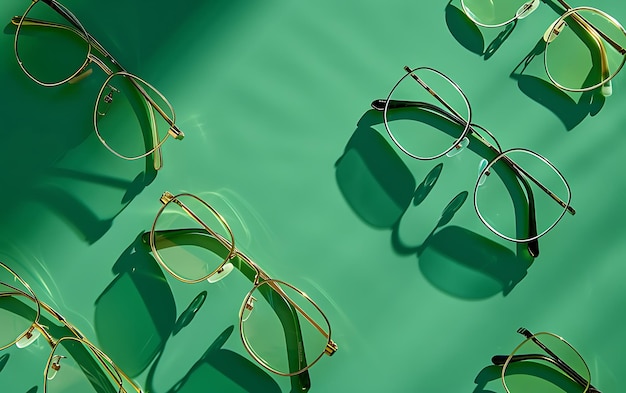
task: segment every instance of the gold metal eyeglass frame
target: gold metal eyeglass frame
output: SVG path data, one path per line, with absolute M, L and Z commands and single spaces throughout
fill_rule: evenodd
M 579 92 L 590 91 L 602 86 L 602 94 L 609 97 L 612 93 L 611 80 L 617 75 L 626 61 L 626 49 L 612 39 L 600 29 L 595 26 L 579 14 L 580 11 L 589 11 L 600 15 L 612 24 L 626 36 L 626 31 L 617 20 L 603 11 L 592 7 L 573 7 L 563 0 L 557 0 L 560 5 L 565 9 L 565 13 L 552 23 L 544 33 L 543 38 L 546 44 L 546 48 L 566 24 L 565 20 L 570 17 L 587 32 L 597 47 L 599 52 L 601 76 L 603 80 L 597 84 L 586 87 L 576 88 L 565 86 L 556 81 L 548 69 L 547 50 L 544 54 L 544 68 L 551 82 L 558 88 L 566 91 Z M 463 11 L 468 18 L 477 25 L 490 28 L 503 26 L 515 21 L 525 18 L 533 12 L 540 5 L 540 0 L 530 0 L 523 4 L 513 17 L 506 21 L 495 24 L 486 24 L 482 23 L 472 16 L 472 12 L 466 5 L 464 0 L 461 0 Z M 607 52 L 602 40 L 604 40 L 619 53 L 624 56 L 622 62 L 612 74 L 609 69 Z
M 12 289 L 9 291 L 0 291 L 0 298 L 5 297 L 23 297 L 33 302 L 36 308 L 34 321 L 31 326 L 17 337 L 10 343 L 4 346 L 0 346 L 0 350 L 5 349 L 23 340 L 30 340 L 35 338 L 36 331 L 42 335 L 51 347 L 51 351 L 44 370 L 44 393 L 48 392 L 47 391 L 48 372 L 52 369 L 54 372 L 58 372 L 61 367 L 60 363 L 62 359 L 58 356 L 53 356 L 57 347 L 66 341 L 75 341 L 84 345 L 91 351 L 103 370 L 114 380 L 120 385 L 117 388 L 119 393 L 126 393 L 122 380 L 124 380 L 138 393 L 143 393 L 143 390 L 124 373 L 106 354 L 87 339 L 75 326 L 70 323 L 59 313 L 38 298 L 26 281 L 4 263 L 0 261 L 0 269 L 4 269 L 13 275 L 28 292 L 19 289 L 9 283 L 1 282 L 2 286 Z M 67 329 L 74 336 L 68 336 L 56 339 L 48 332 L 48 328 L 40 322 L 41 311 L 42 309 L 51 315 Z
M 183 193 L 176 195 L 166 191 L 162 195 L 160 199 L 162 205 L 157 214 L 149 234 L 149 243 L 153 254 L 158 263 L 169 273 L 177 279 L 186 283 L 196 283 L 206 280 L 214 282 L 222 278 L 232 270 L 229 261 L 237 257 L 254 271 L 253 287 L 245 297 L 239 312 L 239 332 L 245 348 L 254 359 L 265 368 L 279 375 L 286 376 L 293 376 L 305 372 L 325 354 L 331 356 L 337 351 L 338 346 L 331 338 L 330 322 L 322 310 L 308 295 L 292 285 L 283 281 L 272 278 L 247 256 L 235 248 L 234 236 L 226 220 L 212 206 L 193 194 Z M 327 341 L 325 350 L 315 357 L 313 361 L 307 362 L 303 357 L 303 353 L 298 350 L 298 362 L 300 369 L 294 372 L 284 373 L 269 366 L 264 360 L 259 357 L 244 338 L 245 336 L 243 329 L 244 313 L 251 308 L 255 299 L 252 295 L 255 290 L 264 284 L 268 286 L 283 299 L 299 314 L 315 328 Z M 157 222 L 164 209 L 171 203 L 178 205 L 184 212 L 202 227 L 199 231 L 205 232 L 229 251 L 224 259 L 214 271 L 203 277 L 195 279 L 189 279 L 182 277 L 170 268 L 162 259 L 158 251 L 156 243 L 156 232 L 161 233 L 156 228 Z M 207 208 L 218 220 L 226 230 L 231 241 L 225 238 L 211 228 L 193 211 L 178 198 L 183 196 L 193 198 Z M 281 285 L 286 286 L 301 296 L 313 305 L 323 318 L 328 328 L 328 332 L 321 326 L 281 289 Z M 188 231 L 191 229 L 184 228 L 179 231 Z M 299 341 L 298 346 L 303 345 Z M 301 335 L 298 340 L 302 340 Z M 174 229 L 170 231 L 178 231 Z
M 101 96 L 112 78 L 119 76 L 126 77 L 133 85 L 141 95 L 148 105 L 150 120 L 151 136 L 151 146 L 144 154 L 130 157 L 119 153 L 109 145 L 99 132 L 97 124 L 98 115 L 102 115 L 98 110 L 98 98 L 96 102 L 93 119 L 94 128 L 99 139 L 110 152 L 123 159 L 130 160 L 140 159 L 153 153 L 154 168 L 158 170 L 162 168 L 162 159 L 161 146 L 170 136 L 178 140 L 184 139 L 184 134 L 175 123 L 175 113 L 169 101 L 154 87 L 142 79 L 130 73 L 90 34 L 86 30 L 77 18 L 64 6 L 56 0 L 33 0 L 22 16 L 15 16 L 11 19 L 11 23 L 16 26 L 14 45 L 15 56 L 21 69 L 30 79 L 45 87 L 54 87 L 66 83 L 75 83 L 92 72 L 87 67 L 92 63 L 96 64 L 107 76 L 97 97 Z M 38 79 L 24 65 L 19 53 L 18 47 L 20 32 L 25 26 L 35 26 L 67 30 L 75 34 L 86 42 L 88 46 L 84 63 L 75 71 L 64 79 L 54 82 L 45 82 Z M 39 2 L 43 2 L 67 21 L 70 25 L 35 19 L 27 17 L 32 8 Z M 155 110 L 169 126 L 168 131 L 164 138 L 160 140 L 156 129 Z M 156 93 L 162 101 L 168 105 L 172 117 L 168 116 L 164 110 L 138 82 L 146 86 Z M 93 53 L 93 48 L 119 70 L 114 72 L 105 62 Z

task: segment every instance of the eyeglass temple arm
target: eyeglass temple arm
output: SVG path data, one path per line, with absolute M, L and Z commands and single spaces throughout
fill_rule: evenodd
M 455 110 L 452 114 L 447 114 L 439 108 L 428 103 L 416 101 L 390 100 L 388 107 L 392 109 L 410 107 L 425 107 L 446 116 L 462 125 L 467 123 Z M 515 170 L 520 172 L 526 176 L 557 203 L 568 211 L 571 215 L 575 215 L 576 211 L 572 206 L 567 204 L 538 180 L 528 173 L 507 157 L 504 157 L 508 164 Z M 500 154 L 502 151 L 495 147 L 484 138 L 473 128 L 473 124 L 470 124 L 469 131 L 482 143 L 496 154 Z M 377 110 L 383 111 L 387 100 L 383 99 L 377 99 L 372 102 L 372 107 Z M 448 103 L 443 106 L 449 107 Z
M 577 14 L 573 17 L 588 31 L 591 29 L 595 31 L 598 34 L 605 40 L 616 50 L 622 55 L 626 54 L 626 49 L 621 46 L 616 42 L 614 41 L 599 29 L 582 17 Z M 556 0 L 568 11 L 574 8 L 570 6 L 570 5 L 563 0 Z
M 577 383 L 582 386 L 587 386 L 587 381 L 567 365 L 559 359 L 555 359 L 547 355 L 535 354 L 524 354 L 522 355 L 513 355 L 509 362 L 519 362 L 527 360 L 543 360 L 555 365 L 570 377 Z M 506 362 L 509 356 L 505 355 L 494 355 L 491 360 L 494 365 L 499 366 L 503 366 Z M 588 393 L 602 393 L 590 384 L 589 385 Z

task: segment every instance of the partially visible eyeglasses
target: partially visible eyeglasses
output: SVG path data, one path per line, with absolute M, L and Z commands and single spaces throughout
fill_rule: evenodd
M 86 339 L 78 329 L 65 320 L 63 316 L 46 304 L 39 300 L 28 284 L 15 272 L 0 261 L 0 343 L 0 351 L 14 345 L 19 348 L 25 348 L 34 342 L 38 337 L 42 336 L 52 348 L 44 370 L 43 386 L 45 393 L 125 393 L 124 381 L 137 392 L 141 393 L 142 389 L 120 370 L 107 355 Z M 50 328 L 42 323 L 42 310 L 62 324 L 72 335 L 56 339 L 51 335 Z
M 324 355 L 333 355 L 338 347 L 332 340 L 330 324 L 326 316 L 316 303 L 303 292 L 290 284 L 272 278 L 247 256 L 235 248 L 234 236 L 226 220 L 210 205 L 195 195 L 184 193 L 175 195 L 165 191 L 160 199 L 163 205 L 158 212 L 149 234 L 149 244 L 157 262 L 178 280 L 188 283 L 196 283 L 207 279 L 211 284 L 222 279 L 234 269 L 233 262 L 236 258 L 243 263 L 239 270 L 248 269 L 253 282 L 252 288 L 244 298 L 239 313 L 239 330 L 245 348 L 254 359 L 265 368 L 279 375 L 288 376 L 298 375 L 306 371 Z
M 420 160 L 431 160 L 446 156 L 451 157 L 463 151 L 470 143 L 470 137 L 480 143 L 478 149 L 482 148 L 482 154 L 490 156 L 490 160 L 483 159 L 479 162 L 477 179 L 474 189 L 474 208 L 480 220 L 495 234 L 510 241 L 528 244 L 528 250 L 534 256 L 538 256 L 539 251 L 537 239 L 552 230 L 566 212 L 574 216 L 575 210 L 570 206 L 571 190 L 566 180 L 556 167 L 545 158 L 531 150 L 518 148 L 503 151 L 493 134 L 486 129 L 472 122 L 472 112 L 468 99 L 458 85 L 441 72 L 429 67 L 410 68 L 405 66 L 405 73 L 392 89 L 387 98 L 373 101 L 372 108 L 383 112 L 384 125 L 390 137 L 400 150 L 411 157 Z M 520 221 L 520 214 L 528 218 Z M 487 136 L 494 142 L 489 143 Z
M 171 105 L 163 95 L 151 85 L 142 79 L 130 73 L 123 67 L 110 54 L 92 35 L 88 33 L 81 23 L 68 9 L 56 0 L 33 0 L 22 16 L 12 17 L 12 23 L 17 26 L 15 34 L 14 48 L 18 64 L 27 76 L 42 86 L 52 87 L 67 83 L 73 83 L 90 74 L 92 70 L 87 67 L 93 62 L 108 75 L 98 93 L 93 114 L 93 123 L 96 134 L 105 147 L 119 157 L 128 160 L 140 159 L 153 153 L 154 166 L 158 171 L 162 166 L 161 146 L 170 136 L 181 141 L 185 134 L 175 125 L 175 113 Z M 93 54 L 94 50 L 101 55 L 103 59 Z
M 598 389 L 591 385 L 591 377 L 589 369 L 581 355 L 564 339 L 552 333 L 544 332 L 533 334 L 525 328 L 521 328 L 516 331 L 526 337 L 524 341 L 516 347 L 510 355 L 498 355 L 491 358 L 494 365 L 502 366 L 502 382 L 507 393 L 525 393 L 530 392 L 553 393 L 601 393 Z
M 588 91 L 599 88 L 604 96 L 612 95 L 612 79 L 622 68 L 626 60 L 626 31 L 618 21 L 603 11 L 590 7 L 572 7 L 563 0 L 557 0 L 566 11 L 548 27 L 543 36 L 546 44 L 544 54 L 544 67 L 549 78 L 554 85 L 563 90 L 577 92 Z M 474 23 L 486 27 L 498 27 L 526 17 L 539 6 L 541 0 L 461 0 L 463 11 Z

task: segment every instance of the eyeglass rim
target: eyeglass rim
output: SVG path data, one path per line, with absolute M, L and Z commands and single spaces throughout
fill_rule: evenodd
M 84 34 L 83 38 L 87 45 L 87 51 L 84 62 L 76 71 L 66 78 L 60 81 L 54 82 L 45 82 L 38 79 L 27 70 L 19 54 L 18 48 L 19 34 L 24 22 L 27 18 L 28 14 L 37 3 L 42 0 L 32 1 L 31 3 L 19 20 L 16 29 L 14 40 L 14 51 L 18 63 L 23 72 L 31 79 L 42 86 L 49 87 L 53 87 L 61 85 L 68 82 L 83 72 L 90 62 L 92 50 L 92 45 L 89 39 L 88 40 L 89 35 L 80 21 L 69 9 L 59 2 L 51 1 L 53 3 L 58 6 L 71 17 L 76 25 L 75 27 L 67 26 L 71 30 L 77 27 L 81 31 L 74 31 L 79 35 Z M 52 6 L 46 2 L 43 1 L 48 6 Z
M 76 337 L 66 336 L 60 338 L 56 341 L 51 349 L 44 371 L 44 393 L 48 392 L 48 380 L 47 376 L 56 350 L 61 343 L 68 341 L 75 341 L 84 345 L 90 349 L 101 364 L 101 368 L 105 368 L 111 377 L 115 379 L 119 388 L 123 388 L 123 379 L 128 379 L 118 366 L 101 350 L 84 338 Z M 108 362 L 113 368 L 116 375 L 111 375 L 109 367 L 105 362 Z
M 502 152 L 492 159 L 480 172 L 474 187 L 473 198 L 474 209 L 481 222 L 491 231 L 503 239 L 518 243 L 529 243 L 535 241 L 549 232 L 559 223 L 567 211 L 571 201 L 571 189 L 568 182 L 559 170 L 548 159 L 529 149 L 523 148 L 511 148 Z M 560 214 L 554 223 L 537 235 L 520 239 L 505 235 L 494 228 L 481 213 L 478 206 L 478 200 L 477 196 L 480 185 L 480 180 L 486 171 L 490 170 L 493 165 L 498 161 L 509 154 L 515 152 L 522 152 L 527 153 L 541 160 L 553 170 L 565 184 L 567 191 L 567 200 L 563 202 L 567 205 L 565 206 Z M 519 175 L 515 174 L 518 181 L 526 181 L 523 179 L 519 179 Z
M 175 123 L 176 115 L 173 107 L 171 104 L 163 94 L 153 86 L 141 78 L 135 75 L 125 71 L 119 71 L 109 75 L 102 85 L 96 97 L 93 114 L 93 122 L 95 133 L 102 144 L 111 152 L 120 158 L 127 160 L 134 160 L 146 157 L 161 148 L 165 142 L 171 135 L 169 130 L 162 139 L 154 138 L 159 141 L 149 150 L 142 154 L 134 156 L 127 156 L 118 152 L 110 146 L 100 132 L 98 125 L 98 103 L 105 89 L 108 85 L 110 80 L 117 76 L 124 76 L 139 81 L 145 85 L 158 95 L 161 100 L 167 105 L 172 115 L 171 120 L 168 115 L 166 118 L 160 111 L 161 107 L 157 104 L 158 110 L 148 102 L 147 103 L 149 110 L 150 108 L 151 117 L 153 117 L 152 109 L 156 109 L 166 122 L 171 121 L 170 128 Z M 147 101 L 147 97 L 142 98 Z M 150 127 L 153 128 L 157 126 L 155 125 Z M 140 92 L 143 97 L 144 94 Z
M 610 76 L 602 81 L 590 86 L 581 88 L 573 88 L 562 85 L 555 80 L 548 68 L 548 49 L 551 42 L 549 40 L 545 42 L 544 59 L 544 68 L 547 75 L 551 82 L 558 88 L 565 91 L 576 92 L 583 92 L 595 90 L 613 79 L 621 70 L 626 62 L 626 55 L 622 55 L 622 62 Z M 552 23 L 549 28 L 557 24 L 574 13 L 582 10 L 596 13 L 603 17 L 611 23 L 623 33 L 626 39 L 626 29 L 613 17 L 607 13 L 597 8 L 586 6 L 582 6 L 569 9 Z
M 308 370 L 322 358 L 327 352 L 328 346 L 333 347 L 336 351 L 336 345 L 332 340 L 332 330 L 330 322 L 326 315 L 318 305 L 304 292 L 290 283 L 277 279 L 267 278 L 255 283 L 252 288 L 244 298 L 239 313 L 239 326 L 240 336 L 244 346 L 249 354 L 260 364 L 268 370 L 276 374 L 283 376 L 293 376 L 298 375 Z M 320 314 L 323 318 L 327 328 L 327 332 L 319 332 L 328 339 L 325 348 L 317 355 L 313 361 L 306 360 L 306 367 L 291 373 L 284 373 L 272 367 L 264 360 L 254 352 L 251 345 L 246 339 L 244 331 L 244 323 L 243 316 L 246 305 L 254 292 L 263 285 L 271 285 L 271 283 L 277 283 L 288 287 L 310 302 Z M 293 305 L 293 300 L 288 296 L 279 295 Z M 301 356 L 300 350 L 297 355 Z
M 9 344 L 0 347 L 0 351 L 6 349 L 10 347 L 26 336 L 27 333 L 32 330 L 33 326 L 37 325 L 39 321 L 41 313 L 41 303 L 32 289 L 27 282 L 12 269 L 0 260 L 0 266 L 6 270 L 19 280 L 19 282 L 31 293 L 26 293 L 18 289 L 17 290 L 20 294 L 25 296 L 30 299 L 35 303 L 36 307 L 36 311 L 35 318 L 25 331 L 23 332 Z
M 532 341 L 533 338 L 544 335 L 550 336 L 559 340 L 568 346 L 580 359 L 585 367 L 588 376 L 586 389 L 580 393 L 588 393 L 591 386 L 591 372 L 586 362 L 583 357 L 570 343 L 560 336 L 550 332 L 539 332 L 537 333 L 532 333 L 531 336 L 526 337 L 520 344 L 518 344 L 508 357 L 502 366 L 501 375 L 501 379 L 505 389 L 507 393 L 512 393 L 509 389 L 506 383 L 505 374 L 508 367 L 517 351 L 529 341 Z
M 4 262 L 0 261 L 0 267 L 4 268 L 12 274 L 31 292 L 32 296 L 19 291 L 36 303 L 37 313 L 36 318 L 26 331 L 19 336 L 11 345 L 15 344 L 20 339 L 25 336 L 26 333 L 32 329 L 41 329 L 42 333 L 46 338 L 52 347 L 44 374 L 44 393 L 46 390 L 46 385 L 47 367 L 54 351 L 54 347 L 61 341 L 68 339 L 73 339 L 81 342 L 87 345 L 101 355 L 114 367 L 115 371 L 133 387 L 137 393 L 143 393 L 143 390 L 129 377 L 101 350 L 93 344 L 80 332 L 78 328 L 65 319 L 62 315 L 38 298 L 32 289 L 24 279 L 12 269 L 5 264 Z M 62 323 L 74 336 L 67 336 L 56 339 L 52 338 L 45 328 L 39 321 L 42 307 L 44 309 L 58 321 Z M 11 346 L 0 348 L 2 350 Z
M 201 282 L 208 279 L 215 274 L 236 255 L 235 240 L 234 235 L 228 223 L 219 212 L 206 202 L 200 198 L 193 194 L 184 192 L 174 195 L 166 191 L 164 194 L 169 194 L 169 200 L 162 205 L 157 213 L 152 225 L 150 232 L 149 243 L 153 254 L 160 265 L 170 274 L 180 281 L 191 284 Z M 200 278 L 196 279 L 185 278 L 175 272 L 164 262 L 159 253 L 156 244 L 156 232 L 159 232 L 156 228 L 157 222 L 166 207 L 175 200 L 181 197 L 190 197 L 201 203 L 203 205 L 214 215 L 227 231 L 231 239 L 230 243 L 229 252 L 225 259 L 221 262 L 217 268 L 210 273 Z
M 463 9 L 463 12 L 467 18 L 477 25 L 482 27 L 491 28 L 495 28 L 504 26 L 509 24 L 521 18 L 516 14 L 512 17 L 505 21 L 494 24 L 489 24 L 481 22 L 476 19 L 472 17 L 472 13 L 469 9 L 465 4 L 466 0 L 461 0 L 461 5 Z
M 426 66 L 421 66 L 413 68 L 405 67 L 405 73 L 395 84 L 387 96 L 383 110 L 383 123 L 388 134 L 396 146 L 403 152 L 414 159 L 421 160 L 433 160 L 441 157 L 448 153 L 456 146 L 460 143 L 463 138 L 467 136 L 472 122 L 472 110 L 468 99 L 462 89 L 449 77 L 442 72 L 434 68 Z M 454 141 L 448 149 L 439 154 L 431 156 L 419 156 L 407 150 L 397 139 L 392 132 L 389 125 L 387 114 L 389 107 L 389 103 L 395 90 L 406 77 L 408 77 L 415 72 L 422 70 L 426 70 L 442 77 L 453 86 L 455 90 L 457 90 L 463 99 L 468 111 L 467 119 L 463 119 L 465 123 L 464 129 L 459 138 Z

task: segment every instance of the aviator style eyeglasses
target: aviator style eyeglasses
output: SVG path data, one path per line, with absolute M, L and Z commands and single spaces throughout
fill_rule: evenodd
M 561 90 L 580 92 L 601 88 L 602 95 L 609 96 L 612 92 L 612 79 L 622 68 L 626 59 L 626 31 L 618 21 L 603 11 L 590 7 L 572 7 L 563 0 L 556 0 L 566 11 L 548 27 L 543 36 L 545 44 L 544 57 L 544 67 L 551 82 Z M 477 25 L 487 27 L 499 27 L 526 17 L 539 6 L 541 0 L 461 0 L 463 11 Z
M 126 393 L 125 384 L 138 393 L 143 391 L 116 366 L 108 356 L 89 341 L 84 336 L 77 328 L 65 320 L 63 316 L 46 304 L 39 300 L 28 284 L 15 272 L 0 261 L 0 351 L 15 345 L 18 348 L 24 348 L 32 344 L 38 337 L 43 336 L 52 349 L 44 370 L 44 393 Z M 42 310 L 59 322 L 72 335 L 56 339 L 50 334 L 51 328 L 42 321 Z
M 119 157 L 128 160 L 138 159 L 153 154 L 154 168 L 158 170 L 162 167 L 161 145 L 170 137 L 180 140 L 185 136 L 175 123 L 175 114 L 171 105 L 163 95 L 151 85 L 142 79 L 130 73 L 90 34 L 85 29 L 79 20 L 64 6 L 56 0 L 33 0 L 23 15 L 13 17 L 12 22 L 16 27 L 14 44 L 15 54 L 19 65 L 27 76 L 42 86 L 52 87 L 67 83 L 74 83 L 93 72 L 88 66 L 93 63 L 103 70 L 107 76 L 98 94 L 93 114 L 93 123 L 96 134 L 105 147 Z M 102 59 L 94 54 L 94 50 L 102 56 Z
M 519 243 L 527 243 L 529 252 L 538 257 L 539 251 L 537 239 L 553 229 L 566 212 L 574 216 L 575 210 L 570 206 L 571 191 L 567 182 L 558 169 L 542 156 L 528 149 L 518 148 L 503 150 L 491 132 L 472 122 L 472 112 L 468 99 L 458 85 L 441 72 L 429 67 L 410 68 L 405 66 L 405 73 L 392 89 L 387 98 L 373 101 L 372 108 L 383 112 L 384 125 L 390 137 L 399 149 L 409 156 L 419 160 L 432 160 L 444 156 L 453 157 L 470 145 L 470 138 L 480 144 L 469 148 L 484 156 L 492 157 L 490 161 L 482 158 L 478 167 L 478 176 L 474 189 L 474 208 L 481 222 L 497 235 L 507 240 Z
M 149 233 L 149 243 L 153 254 L 160 265 L 178 280 L 188 283 L 195 283 L 207 280 L 211 283 L 221 280 L 234 269 L 233 263 L 241 262 L 240 270 L 252 280 L 253 287 L 244 298 L 239 313 L 239 330 L 245 348 L 254 359 L 265 368 L 279 375 L 292 376 L 305 372 L 324 355 L 333 355 L 338 346 L 332 341 L 330 323 L 318 305 L 303 292 L 290 284 L 272 278 L 247 256 L 235 248 L 234 236 L 227 222 L 213 207 L 195 195 L 184 193 L 174 195 L 165 191 L 160 200 L 162 204 Z
M 523 393 L 530 392 L 553 393 L 599 393 L 601 392 L 590 383 L 590 371 L 582 356 L 564 339 L 552 333 L 544 332 L 533 334 L 525 328 L 521 328 L 517 331 L 524 336 L 525 340 L 515 348 L 509 356 L 503 355 L 497 355 L 492 358 L 492 363 L 502 367 L 502 382 L 507 393 Z

